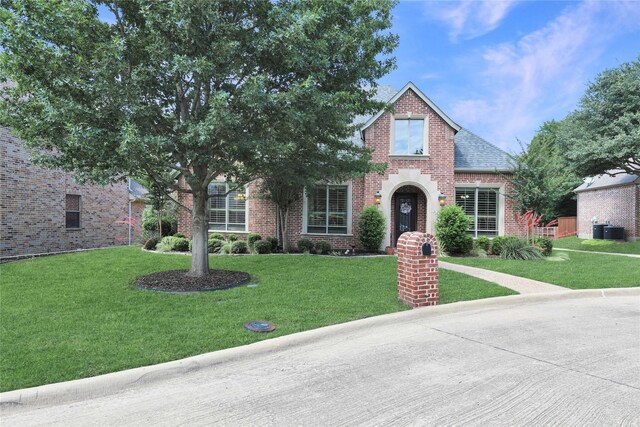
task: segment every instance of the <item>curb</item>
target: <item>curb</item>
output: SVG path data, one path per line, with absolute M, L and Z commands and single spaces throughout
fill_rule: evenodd
M 406 323 L 415 320 L 462 312 L 483 310 L 523 304 L 533 304 L 557 300 L 635 296 L 640 297 L 640 288 L 611 288 L 609 289 L 595 289 L 523 295 L 517 295 L 454 303 L 438 306 L 426 307 L 368 318 L 320 328 L 279 337 L 246 345 L 198 355 L 179 360 L 106 374 L 98 376 L 0 393 L 0 407 L 3 413 L 14 412 L 63 404 L 114 394 L 132 388 L 177 377 L 183 374 L 213 366 L 285 350 L 295 346 L 299 346 L 341 333 L 355 332 L 393 323 Z

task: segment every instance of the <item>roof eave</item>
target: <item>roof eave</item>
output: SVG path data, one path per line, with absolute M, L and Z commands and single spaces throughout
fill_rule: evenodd
M 476 173 L 513 173 L 513 169 L 500 169 L 496 168 L 492 169 L 476 168 L 454 168 L 454 172 L 465 172 L 465 173 L 469 172 Z

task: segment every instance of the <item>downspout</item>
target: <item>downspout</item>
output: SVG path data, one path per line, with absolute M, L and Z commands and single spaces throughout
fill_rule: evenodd
M 128 222 L 127 220 L 128 226 L 128 245 L 131 246 L 132 242 L 132 214 L 131 185 L 131 180 L 132 179 L 128 178 Z

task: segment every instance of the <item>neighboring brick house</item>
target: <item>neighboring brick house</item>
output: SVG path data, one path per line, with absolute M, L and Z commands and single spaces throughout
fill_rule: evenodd
M 640 239 L 640 176 L 626 173 L 622 173 L 614 176 L 604 175 L 585 179 L 585 182 L 574 190 L 577 195 L 577 232 L 579 238 L 593 238 L 593 223 L 610 223 L 611 225 L 623 227 L 625 240 L 635 241 Z
M 130 193 L 127 183 L 102 187 L 94 185 L 77 185 L 71 174 L 58 170 L 48 170 L 33 165 L 29 160 L 29 153 L 20 140 L 11 135 L 10 129 L 0 127 L 0 259 L 9 257 L 128 244 L 131 230 L 131 242 L 137 245 L 141 231 L 141 218 L 144 205 L 141 199 L 145 190 L 136 185 Z M 130 208 L 134 221 L 128 221 Z
M 388 221 L 383 246 L 394 246 L 403 231 L 418 231 L 434 233 L 434 223 L 440 207 L 439 196 L 446 195 L 446 203 L 458 203 L 475 221 L 469 234 L 492 236 L 517 233 L 516 207 L 513 201 L 505 196 L 510 189 L 509 173 L 510 167 L 508 154 L 456 124 L 412 83 L 408 84 L 400 92 L 388 86 L 379 87 L 378 99 L 394 106 L 394 114 L 383 110 L 372 117 L 358 119 L 362 126 L 355 141 L 373 149 L 373 162 L 387 162 L 388 167 L 384 175 L 372 174 L 343 183 L 318 185 L 314 188 L 306 189 L 302 201 L 291 211 L 288 229 L 289 242 L 295 243 L 300 238 L 329 241 L 334 248 L 347 248 L 358 245 L 355 234 L 358 216 L 365 206 L 374 204 L 374 195 L 380 194 L 379 207 Z M 227 187 L 224 182 L 217 182 L 210 185 L 210 231 L 240 234 L 254 232 L 264 236 L 277 236 L 276 209 L 274 205 L 258 198 L 255 183 L 249 184 L 245 189 L 224 196 Z M 191 234 L 191 217 L 183 209 L 180 214 L 178 229 L 187 235 Z M 181 200 L 184 205 L 191 205 L 190 195 L 182 193 Z

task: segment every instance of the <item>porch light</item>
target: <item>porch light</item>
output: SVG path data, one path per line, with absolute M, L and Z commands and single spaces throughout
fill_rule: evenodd
M 376 205 L 380 205 L 382 196 L 380 192 L 381 191 L 377 191 L 374 195 L 374 204 Z
M 440 193 L 438 197 L 438 201 L 440 206 L 442 207 L 445 206 L 446 202 L 446 195 L 442 193 Z
M 246 194 L 244 193 L 237 193 L 237 195 L 233 198 L 237 201 L 245 201 L 246 199 Z

